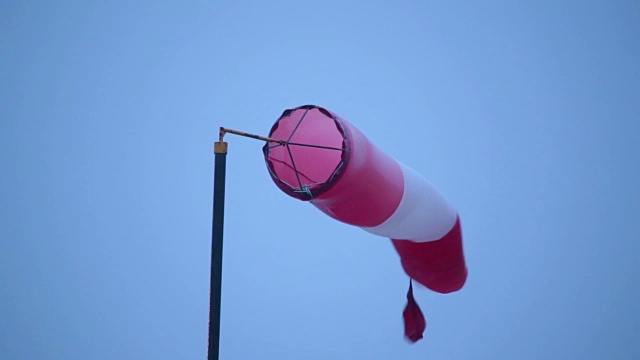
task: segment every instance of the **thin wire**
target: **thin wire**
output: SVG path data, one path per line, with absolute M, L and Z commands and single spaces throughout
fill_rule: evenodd
M 280 146 L 291 145 L 306 147 L 310 147 L 324 149 L 342 151 L 346 150 L 343 148 L 332 147 L 326 146 L 309 144 L 290 142 L 284 142 L 284 144 L 278 144 L 271 146 L 268 147 L 269 150 Z
M 286 146 L 288 152 L 290 157 L 295 174 L 299 184 L 299 186 L 302 190 L 302 183 L 300 179 L 299 173 L 295 164 L 292 153 L 289 146 Z
M 285 161 L 277 159 L 271 158 L 270 157 L 269 161 L 280 163 L 286 166 L 300 174 L 305 178 L 311 181 L 312 183 L 307 185 L 310 185 L 321 184 L 325 182 L 318 182 L 314 180 L 310 177 L 302 172 L 293 167 Z M 276 174 L 276 177 L 282 181 L 282 179 L 280 179 Z M 293 185 L 292 188 L 294 188 Z
M 299 126 L 305 117 L 308 112 L 309 112 L 309 108 L 307 108 L 301 118 L 298 122 L 296 126 L 290 135 L 286 142 L 288 143 L 297 130 Z
M 285 146 L 284 145 L 279 143 L 273 146 L 269 146 L 268 149 L 269 150 L 270 150 L 277 147 L 281 146 Z
M 307 147 L 311 147 L 325 149 L 341 151 L 343 151 L 346 149 L 342 148 L 333 147 L 318 145 L 307 144 L 301 143 L 288 142 L 285 144 L 289 145 L 293 145 Z

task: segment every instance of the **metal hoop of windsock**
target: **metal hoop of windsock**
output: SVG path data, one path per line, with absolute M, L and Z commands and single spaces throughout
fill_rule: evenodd
M 377 235 L 390 238 L 400 257 L 403 268 L 410 278 L 432 290 L 441 293 L 450 293 L 461 289 L 467 279 L 467 269 L 463 253 L 461 226 L 458 213 L 428 181 L 414 170 L 385 154 L 354 126 L 329 110 L 314 105 L 306 105 L 285 111 L 272 127 L 263 150 L 267 166 L 272 179 L 283 192 L 299 200 L 308 201 L 330 217 Z M 412 342 L 420 339 L 426 325 L 421 312 L 413 300 L 412 288 L 410 287 L 407 307 L 404 314 L 406 335 Z

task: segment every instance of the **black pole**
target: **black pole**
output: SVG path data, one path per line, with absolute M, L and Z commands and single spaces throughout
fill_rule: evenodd
M 211 253 L 210 303 L 209 324 L 208 353 L 208 360 L 219 360 L 220 323 L 221 307 L 222 253 L 223 255 L 223 234 L 224 214 L 225 186 L 227 142 L 215 142 L 215 162 L 213 192 L 212 244 Z

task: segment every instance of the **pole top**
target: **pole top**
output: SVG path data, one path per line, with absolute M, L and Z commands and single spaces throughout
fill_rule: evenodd
M 228 150 L 228 146 L 227 142 L 219 141 L 214 143 L 214 153 L 217 154 L 226 154 Z

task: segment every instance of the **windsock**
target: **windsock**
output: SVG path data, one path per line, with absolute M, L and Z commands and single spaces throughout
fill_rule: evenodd
M 359 227 L 368 232 L 391 239 L 394 246 L 400 257 L 402 266 L 409 277 L 432 290 L 441 293 L 449 293 L 461 289 L 467 279 L 467 269 L 463 253 L 461 227 L 458 213 L 428 181 L 414 170 L 385 154 L 354 126 L 329 110 L 313 105 L 306 105 L 284 111 L 271 129 L 269 137 L 275 141 L 267 142 L 263 148 L 266 164 L 272 179 L 281 190 L 290 196 L 310 203 L 331 217 L 342 222 Z

